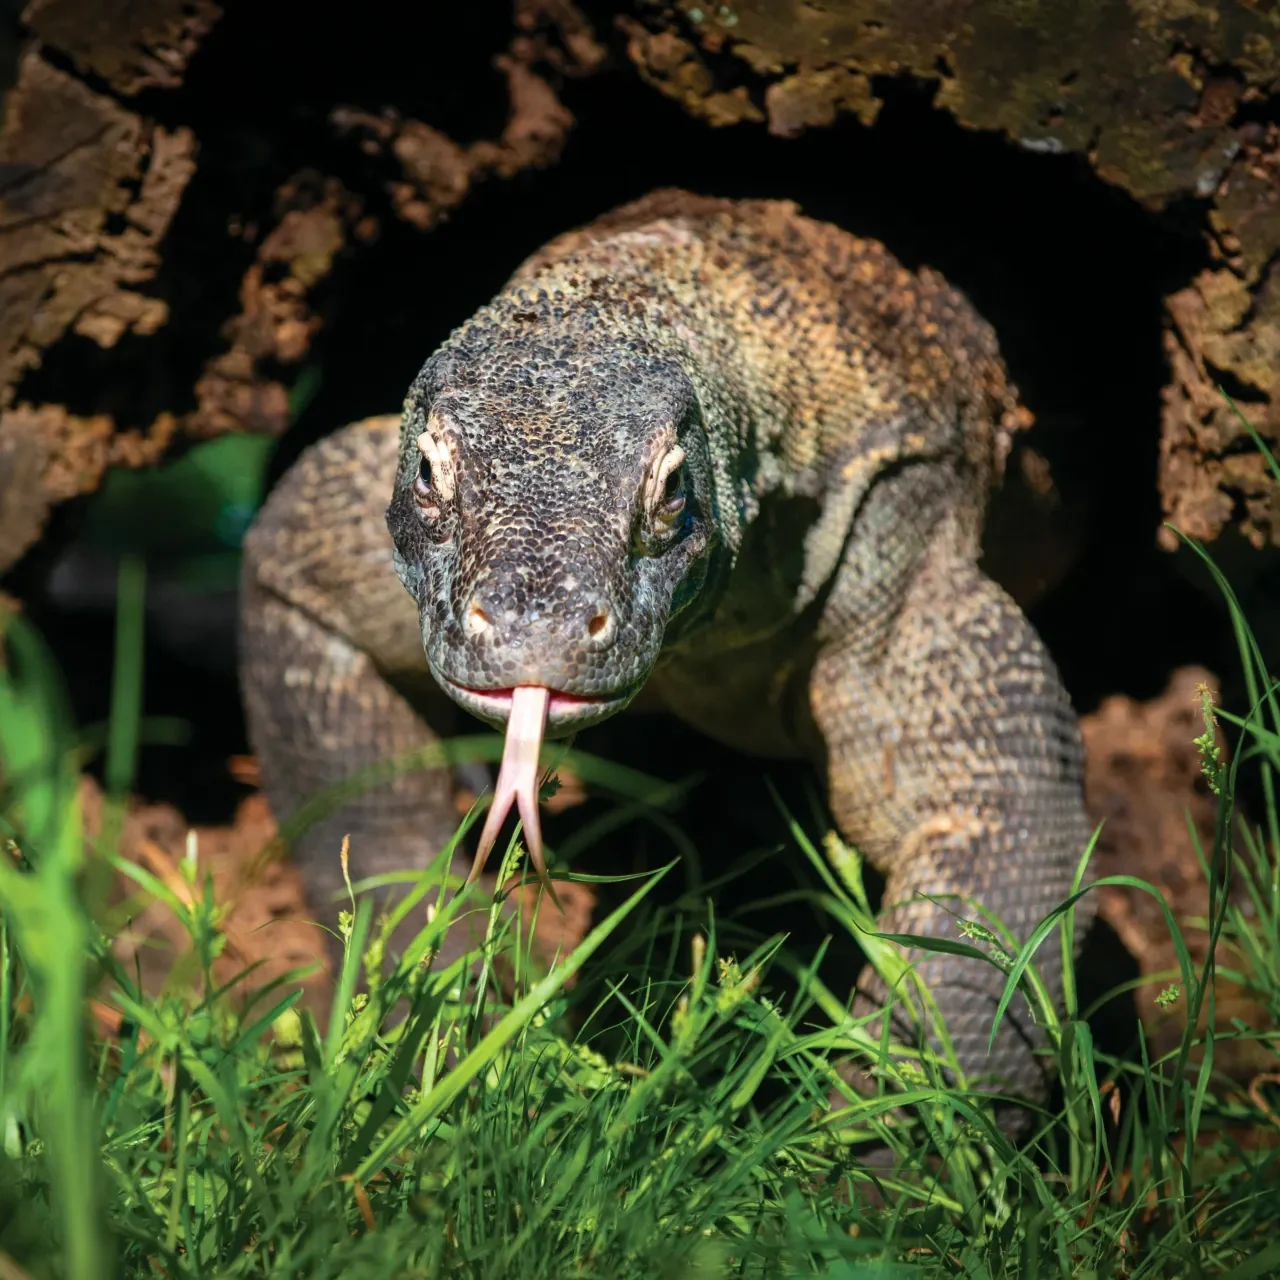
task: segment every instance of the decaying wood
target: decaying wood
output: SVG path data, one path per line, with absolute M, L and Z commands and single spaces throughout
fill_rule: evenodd
M 360 193 L 348 191 L 337 179 L 308 169 L 281 177 L 271 226 L 246 228 L 229 216 L 227 234 L 251 241 L 256 251 L 239 289 L 239 310 L 221 325 L 222 348 L 210 352 L 188 396 L 195 408 L 166 407 L 149 422 L 118 422 L 108 414 L 78 416 L 59 403 L 24 400 L 22 386 L 52 348 L 72 335 L 111 350 L 127 335 L 151 337 L 171 320 L 167 301 L 153 290 L 165 239 L 198 162 L 198 140 L 188 127 L 163 128 L 124 105 L 143 88 L 178 89 L 187 63 L 221 13 L 211 0 L 109 0 L 33 0 L 22 17 L 29 36 L 16 83 L 6 96 L 0 139 L 0 573 L 11 567 L 38 538 L 52 505 L 96 488 L 107 465 L 151 463 L 179 436 L 205 438 L 234 430 L 281 434 L 289 423 L 289 389 L 279 370 L 301 363 L 321 322 L 309 305 L 312 293 L 342 255 L 374 240 L 379 230 Z M 477 182 L 555 162 L 574 120 L 535 65 L 545 64 L 564 76 L 590 73 L 605 54 L 586 22 L 567 0 L 519 0 L 508 50 L 496 60 L 507 81 L 511 111 L 500 137 L 461 147 L 425 122 L 338 106 L 333 115 L 334 130 L 393 153 L 403 172 L 390 191 L 394 212 L 424 231 L 459 205 Z
M 1243 0 L 1084 0 L 1046 5 L 1033 0 L 972 0 L 968 3 L 900 4 L 890 0 L 761 0 L 746 7 L 684 0 L 670 6 L 639 4 L 621 19 L 629 56 L 645 81 L 715 127 L 762 121 L 774 135 L 788 137 L 830 124 L 844 112 L 871 123 L 880 108 L 873 78 L 907 75 L 936 87 L 935 103 L 968 128 L 998 132 L 1028 150 L 1083 155 L 1099 175 L 1156 212 L 1191 199 L 1210 204 L 1208 250 L 1220 266 L 1168 299 L 1166 347 L 1173 367 L 1165 393 L 1159 485 L 1166 519 L 1204 540 L 1235 529 L 1257 545 L 1280 544 L 1280 501 L 1248 432 L 1217 388 L 1242 396 L 1241 412 L 1274 448 L 1280 447 L 1280 196 L 1280 9 Z M 724 68 L 737 60 L 752 80 L 726 91 Z M 1160 542 L 1170 548 L 1177 540 L 1165 531 Z

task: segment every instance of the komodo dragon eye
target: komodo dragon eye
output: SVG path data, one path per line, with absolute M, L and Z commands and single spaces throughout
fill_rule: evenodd
M 677 531 L 681 515 L 686 505 L 685 486 L 685 451 L 678 445 L 674 444 L 652 462 L 645 486 L 646 528 L 641 540 L 648 543 L 651 553 L 667 543 Z
M 420 460 L 418 471 L 413 482 L 413 490 L 414 496 L 424 516 L 432 520 L 438 519 L 441 513 L 435 494 L 432 489 L 433 469 L 431 460 L 424 455 Z
M 434 520 L 441 516 L 441 504 L 452 501 L 455 486 L 453 464 L 447 447 L 436 434 L 429 430 L 418 437 L 417 442 L 420 454 L 418 469 L 412 485 L 415 498 L 425 517 Z
M 685 471 L 682 465 L 668 474 L 664 487 L 659 513 L 667 518 L 673 518 L 681 512 L 685 506 L 684 483 Z

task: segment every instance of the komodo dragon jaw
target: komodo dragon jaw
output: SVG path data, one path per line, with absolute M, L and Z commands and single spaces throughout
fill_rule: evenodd
M 574 329 L 559 336 L 552 317 L 521 338 L 540 302 L 503 295 L 460 330 L 426 363 L 405 404 L 399 469 L 387 517 L 400 577 L 418 604 L 423 647 L 434 679 L 460 707 L 505 732 L 504 756 L 470 878 L 480 876 L 507 814 L 518 809 L 531 862 L 548 891 L 537 803 L 539 750 L 544 737 L 564 737 L 623 710 L 643 686 L 661 653 L 670 621 L 698 599 L 716 537 L 710 456 L 691 383 L 670 357 L 632 342 L 623 347 Z M 519 323 L 506 312 L 525 306 Z

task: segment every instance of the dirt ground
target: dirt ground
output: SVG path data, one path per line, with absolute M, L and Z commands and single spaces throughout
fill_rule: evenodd
M 194 895 L 179 866 L 192 847 L 202 875 L 211 875 L 225 945 L 214 967 L 215 977 L 223 983 L 250 966 L 256 967 L 241 989 L 244 995 L 294 970 L 310 970 L 301 981 L 305 1003 L 323 1018 L 327 1012 L 334 974 L 322 916 L 308 903 L 300 876 L 286 860 L 262 855 L 276 835 L 276 825 L 264 795 L 256 792 L 243 800 L 231 825 L 188 828 L 179 812 L 169 805 L 135 804 L 127 815 L 120 840 L 121 854 L 160 879 L 179 900 L 189 905 Z M 118 875 L 115 887 L 115 908 L 127 913 L 127 923 L 116 937 L 116 954 L 131 972 L 140 973 L 145 988 L 158 992 L 181 968 L 179 960 L 191 950 L 190 937 L 168 904 L 143 892 L 128 877 Z M 588 930 L 595 899 L 588 885 L 565 884 L 558 888 L 566 914 L 543 910 L 534 914 L 535 890 L 526 888 L 521 906 L 532 923 L 534 952 L 544 964 L 577 944 Z M 81 790 L 86 831 L 91 838 L 101 829 L 102 794 L 96 783 L 86 777 Z M 231 763 L 240 776 L 252 775 L 252 761 L 241 758 Z

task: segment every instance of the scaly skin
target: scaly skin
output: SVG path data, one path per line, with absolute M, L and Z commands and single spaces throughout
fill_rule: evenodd
M 987 492 L 998 481 L 1017 406 L 989 326 L 933 271 L 908 272 L 880 246 L 803 217 L 789 203 L 720 201 L 664 190 L 550 243 L 430 358 L 409 393 L 398 440 L 384 419 L 350 426 L 312 448 L 271 496 L 246 543 L 243 666 L 250 730 L 271 802 L 281 812 L 363 762 L 449 731 L 440 686 L 460 705 L 501 727 L 511 715 L 507 760 L 515 762 L 541 734 L 566 734 L 622 710 L 643 686 L 692 725 L 750 753 L 808 757 L 824 772 L 839 831 L 889 876 L 883 928 L 956 937 L 953 917 L 919 894 L 972 895 L 1020 936 L 1066 895 L 1088 832 L 1081 792 L 1082 754 L 1074 717 L 1049 656 L 1013 602 L 976 567 Z M 453 823 L 444 776 L 406 777 L 338 815 L 294 851 L 315 891 L 335 887 L 337 840 L 350 830 L 359 873 L 423 864 Z M 920 962 L 967 1071 L 1037 1099 L 1046 1081 L 1030 1049 L 1043 1038 L 1016 1004 L 989 1059 L 985 1044 L 1003 976 L 984 963 L 936 955 Z M 532 768 L 510 763 L 506 805 L 533 789 Z M 1062 980 L 1050 946 L 1040 956 L 1055 991 Z M 866 974 L 860 1008 L 885 994 Z

